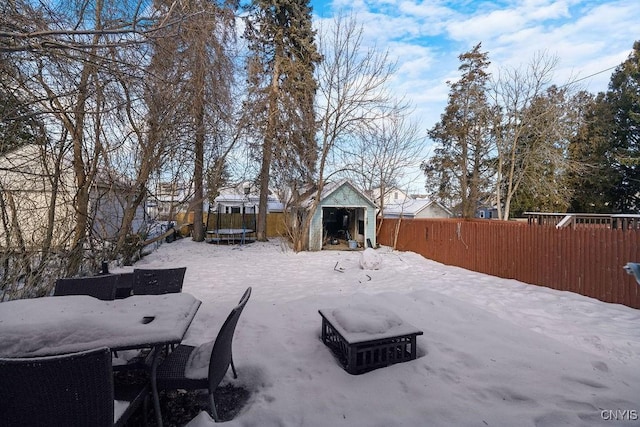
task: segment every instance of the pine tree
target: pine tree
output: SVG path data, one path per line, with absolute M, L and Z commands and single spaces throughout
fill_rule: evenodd
M 585 168 L 579 173 L 569 173 L 569 186 L 574 193 L 568 211 L 573 212 L 596 213 L 611 213 L 614 205 L 613 195 L 611 190 L 620 179 L 612 164 L 612 159 L 610 147 L 610 137 L 613 121 L 611 109 L 605 98 L 605 94 L 601 92 L 597 96 L 589 95 L 591 99 L 585 100 L 585 107 L 582 113 L 582 123 L 570 144 L 568 154 L 572 160 L 583 164 Z
M 257 220 L 257 240 L 266 240 L 266 213 L 271 173 L 275 173 L 289 186 L 311 183 L 314 178 L 317 158 L 316 127 L 314 109 L 314 101 L 317 85 L 314 75 L 315 66 L 321 59 L 315 44 L 315 33 L 312 28 L 311 17 L 311 8 L 306 0 L 254 0 L 250 9 L 245 36 L 248 41 L 250 52 L 248 63 L 249 94 L 245 110 L 251 122 L 258 148 L 254 154 L 261 162 L 259 181 L 260 191 L 259 210 Z
M 572 143 L 570 152 L 571 156 L 589 165 L 583 174 L 573 176 L 571 182 L 575 192 L 571 205 L 571 210 L 577 212 L 622 213 L 637 213 L 640 208 L 640 41 L 635 41 L 631 55 L 613 72 L 607 93 L 599 93 L 584 112 L 583 124 Z
M 613 153 L 613 167 L 619 178 L 612 190 L 615 210 L 624 213 L 636 213 L 640 208 L 640 41 L 635 41 L 632 51 L 627 60 L 616 69 L 612 76 L 606 98 L 612 112 L 613 124 L 611 136 L 611 142 Z
M 486 70 L 490 64 L 487 52 L 480 52 L 480 43 L 470 51 L 459 56 L 461 63 L 459 69 L 463 75 L 456 83 L 448 83 L 450 87 L 449 102 L 440 120 L 429 132 L 429 137 L 438 144 L 431 159 L 422 165 L 427 177 L 427 187 L 432 194 L 466 218 L 474 217 L 477 207 L 487 196 L 485 189 L 489 188 L 488 182 L 492 173 L 489 153 L 492 115 L 492 109 L 488 102 L 486 94 L 489 74 Z

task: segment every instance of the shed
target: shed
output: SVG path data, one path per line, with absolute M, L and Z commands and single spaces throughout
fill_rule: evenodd
M 312 219 L 309 233 L 309 251 L 321 250 L 325 247 L 329 247 L 336 243 L 346 244 L 349 240 L 358 242 L 359 246 L 365 247 L 368 239 L 375 248 L 376 244 L 376 230 L 375 223 L 376 207 L 374 202 L 348 180 L 343 180 L 333 183 L 328 183 L 324 186 L 318 206 Z

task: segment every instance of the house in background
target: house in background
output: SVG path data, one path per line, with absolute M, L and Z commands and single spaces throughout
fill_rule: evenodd
M 497 207 L 485 206 L 480 206 L 476 211 L 476 218 L 487 219 L 499 219 L 498 215 L 498 211 Z
M 384 205 L 383 210 L 383 218 L 408 218 L 412 219 L 427 218 L 449 218 L 453 216 L 452 212 L 438 202 L 420 198 L 418 199 L 407 199 L 401 203 L 392 203 Z
M 240 213 L 254 214 L 258 212 L 260 194 L 256 186 L 248 182 L 244 182 L 234 186 L 227 187 L 219 189 L 219 195 L 214 199 L 214 203 L 209 207 L 209 212 L 224 213 L 222 214 Z M 278 212 L 283 212 L 283 205 L 280 200 L 274 192 L 270 190 L 267 199 L 267 213 Z
M 75 200 L 77 189 L 73 168 L 69 159 L 62 158 L 58 174 L 55 165 L 56 159 L 46 147 L 30 144 L 12 150 L 0 156 L 0 197 L 0 212 L 5 220 L 0 224 L 0 245 L 12 248 L 39 248 L 48 237 L 48 230 L 51 226 L 51 244 L 55 247 L 65 247 L 70 241 L 76 222 Z M 125 179 L 101 169 L 89 190 L 90 238 L 106 241 L 114 239 L 121 228 L 125 209 L 130 201 L 133 189 Z M 138 209 L 132 224 L 132 233 L 136 233 L 146 227 L 146 219 L 143 209 Z
M 375 202 L 377 206 L 403 203 L 407 201 L 412 199 L 410 195 L 399 189 L 395 187 L 391 187 L 386 189 L 381 196 L 381 188 L 376 188 L 371 191 L 371 199 Z
M 339 243 L 343 246 L 348 245 L 349 241 L 356 242 L 365 248 L 369 240 L 374 248 L 376 244 L 376 206 L 374 202 L 348 180 L 342 180 L 337 182 L 325 184 L 315 213 L 312 219 L 309 234 L 309 251 L 316 251 L 335 246 Z
M 231 237 L 227 236 L 226 241 L 237 241 L 233 235 L 240 233 L 244 242 L 247 234 L 252 236 L 256 233 L 257 223 L 257 215 L 259 211 L 260 195 L 258 188 L 249 182 L 242 182 L 237 185 L 221 188 L 212 203 L 205 202 L 206 217 L 204 219 L 207 235 L 218 241 L 224 233 L 230 233 Z M 283 227 L 279 224 L 283 222 L 283 205 L 275 193 L 270 190 L 267 199 L 267 230 L 269 238 L 281 235 Z
M 133 187 L 125 182 L 116 180 L 112 178 L 107 179 L 98 177 L 97 181 L 92 187 L 90 191 L 90 209 L 93 214 L 92 227 L 92 235 L 102 240 L 108 241 L 112 241 L 116 239 L 119 232 L 123 225 L 125 210 L 130 204 L 135 194 Z M 131 225 L 130 234 L 136 234 L 142 232 L 146 232 L 149 221 L 149 218 L 145 209 L 145 200 L 141 205 L 137 207 Z
M 47 237 L 47 228 L 52 225 L 52 246 L 66 245 L 74 226 L 74 214 L 73 203 L 75 182 L 70 162 L 63 161 L 60 175 L 55 174 L 55 158 L 45 147 L 33 144 L 29 144 L 12 150 L 0 156 L 0 195 L 2 199 L 0 207 L 3 220 L 0 230 L 0 245 L 11 249 L 23 247 L 29 249 L 38 248 Z
M 152 193 L 148 199 L 146 205 L 147 214 L 152 218 L 161 221 L 167 221 L 174 220 L 177 213 L 187 211 L 189 187 L 184 184 L 172 181 L 163 181 L 156 184 Z

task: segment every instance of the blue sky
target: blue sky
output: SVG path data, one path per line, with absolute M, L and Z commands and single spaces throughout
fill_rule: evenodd
M 507 67 L 525 66 L 536 53 L 545 52 L 549 55 L 558 57 L 559 62 L 554 72 L 554 83 L 560 85 L 579 78 L 582 88 L 593 93 L 605 91 L 613 70 L 606 70 L 618 65 L 628 57 L 635 40 L 640 40 L 640 0 L 605 1 L 601 0 L 566 0 L 562 1 L 544 0 L 483 1 L 463 0 L 312 0 L 315 21 L 330 19 L 336 14 L 354 14 L 358 22 L 363 26 L 368 43 L 382 50 L 387 49 L 393 59 L 397 60 L 398 70 L 394 78 L 394 92 L 405 95 L 415 106 L 414 118 L 425 131 L 437 122 L 446 105 L 448 92 L 447 80 L 455 81 L 458 77 L 459 55 L 471 49 L 477 42 L 482 42 L 482 50 L 488 52 L 492 64 L 490 70 Z

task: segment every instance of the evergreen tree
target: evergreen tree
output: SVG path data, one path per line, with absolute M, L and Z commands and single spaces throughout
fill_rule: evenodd
M 574 188 L 574 195 L 570 209 L 577 212 L 624 213 L 637 212 L 640 207 L 640 41 L 636 41 L 628 59 L 618 67 L 612 75 L 607 92 L 599 94 L 589 105 L 584 114 L 583 124 L 572 143 L 569 155 L 589 165 L 584 173 L 572 176 L 571 184 Z
M 612 76 L 606 98 L 611 110 L 613 121 L 613 126 L 611 134 L 611 144 L 614 155 L 613 162 L 613 168 L 619 177 L 612 191 L 614 202 L 614 209 L 623 213 L 637 212 L 640 207 L 640 41 L 635 41 L 630 57 L 616 69 Z
M 488 102 L 486 93 L 489 80 L 489 75 L 486 70 L 490 64 L 487 52 L 480 52 L 481 44 L 478 44 L 470 51 L 459 56 L 461 63 L 459 69 L 463 76 L 455 83 L 448 83 L 450 88 L 448 105 L 440 120 L 429 132 L 430 138 L 438 144 L 433 157 L 422 165 L 427 177 L 427 189 L 431 191 L 431 195 L 442 201 L 466 218 L 474 217 L 478 205 L 488 197 L 487 190 L 492 172 L 490 152 L 492 109 Z
M 612 112 L 605 98 L 605 94 L 601 92 L 596 96 L 584 93 L 585 101 L 580 127 L 570 144 L 568 154 L 572 160 L 582 163 L 584 167 L 580 173 L 570 173 L 568 185 L 574 193 L 568 210 L 572 212 L 597 213 L 611 213 L 614 205 L 613 195 L 611 190 L 620 179 L 617 172 L 613 167 L 613 159 L 610 147 L 610 136 L 613 123 Z
M 314 75 L 315 66 L 322 59 L 318 53 L 311 21 L 311 8 L 306 0 L 254 0 L 250 8 L 245 36 L 249 44 L 248 74 L 249 92 L 245 110 L 248 115 L 257 145 L 254 155 L 261 160 L 259 180 L 260 191 L 259 210 L 257 221 L 257 240 L 266 240 L 266 225 L 267 197 L 269 192 L 270 176 L 272 172 L 279 176 L 288 185 L 293 186 L 313 182 L 317 158 L 316 127 L 314 109 L 314 101 L 317 85 Z

